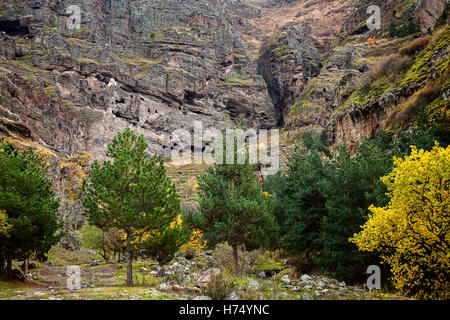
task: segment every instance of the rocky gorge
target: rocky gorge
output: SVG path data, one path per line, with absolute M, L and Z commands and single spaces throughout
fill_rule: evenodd
M 418 119 L 404 106 L 432 83 L 440 93 L 425 109 L 424 113 L 448 131 L 450 87 L 448 81 L 450 35 L 447 0 L 329 0 L 164 0 L 79 0 L 76 4 L 80 10 L 80 26 L 72 29 L 73 11 L 67 9 L 75 3 L 66 0 L 9 0 L 0 2 L 0 137 L 6 137 L 19 147 L 31 147 L 48 161 L 52 186 L 61 201 L 59 212 L 68 233 L 62 241 L 60 250 L 79 250 L 78 232 L 86 220 L 81 201 L 81 183 L 89 174 L 91 159 L 104 160 L 106 146 L 118 132 L 128 127 L 145 137 L 151 154 L 157 153 L 167 160 L 175 146 L 171 134 L 178 129 L 193 130 L 194 121 L 223 130 L 235 122 L 256 129 L 280 129 L 281 157 L 286 158 L 291 147 L 302 142 L 302 134 L 307 131 L 324 135 L 332 150 L 345 143 L 351 150 L 366 137 L 374 137 L 382 130 L 393 132 L 411 130 Z M 229 299 L 277 297 L 299 299 L 344 297 L 372 298 L 363 288 L 349 286 L 320 275 L 298 275 L 287 261 L 277 261 L 275 270 L 258 269 L 254 261 L 247 261 L 249 270 L 227 295 Z M 219 265 L 216 251 L 198 253 L 192 261 L 181 254 L 167 267 L 161 269 L 149 261 L 139 261 L 136 271 L 143 278 L 148 277 L 157 298 L 191 298 L 208 296 L 204 290 Z M 97 281 L 104 287 L 123 277 L 123 265 L 99 263 L 85 251 L 79 261 L 83 266 L 83 291 L 95 298 Z M 167 161 L 168 174 L 176 183 L 184 206 L 195 206 L 196 177 L 206 166 L 176 166 Z M 64 298 L 65 293 L 58 294 L 64 274 L 63 265 L 47 264 L 40 266 L 32 278 L 50 277 L 52 282 L 42 290 L 25 293 L 15 292 L 17 298 L 41 297 Z M 367 29 L 367 8 L 371 4 L 381 8 L 381 30 Z M 425 42 L 424 46 L 407 50 L 417 40 Z M 414 32 L 402 34 L 410 26 Z M 112 295 L 120 297 L 121 293 L 113 290 Z M 189 145 L 182 151 L 193 152 Z M 98 271 L 97 278 L 90 275 Z

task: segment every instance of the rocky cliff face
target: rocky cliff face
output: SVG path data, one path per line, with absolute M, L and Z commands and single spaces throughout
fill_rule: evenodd
M 403 70 L 395 70 L 395 64 L 403 58 L 397 55 L 392 56 L 388 62 L 388 68 L 384 75 L 379 75 L 365 86 L 357 87 L 352 93 L 336 110 L 332 115 L 328 126 L 330 143 L 334 146 L 346 143 L 351 147 L 360 142 L 367 137 L 374 137 L 380 129 L 395 129 L 402 128 L 406 129 L 416 126 L 415 116 L 419 111 L 428 124 L 448 131 L 450 122 L 449 111 L 450 84 L 448 80 L 450 61 L 450 27 L 447 26 L 434 36 L 428 46 L 423 51 L 416 55 L 411 63 Z M 395 82 L 388 74 L 395 74 Z M 416 107 L 424 109 L 412 109 Z
M 318 34 L 310 33 L 315 41 L 314 46 L 320 54 L 321 67 L 313 71 L 317 72 L 305 82 L 295 95 L 283 93 L 282 96 L 288 99 L 286 105 L 276 104 L 283 112 L 285 143 L 300 142 L 301 133 L 307 130 L 319 132 L 327 129 L 330 144 L 333 148 L 345 142 L 351 148 L 367 137 L 374 137 L 380 129 L 390 129 L 401 124 L 392 124 L 393 113 L 412 120 L 411 114 L 407 116 L 405 110 L 401 111 L 407 100 L 430 82 L 445 77 L 442 73 L 448 60 L 446 53 L 448 47 L 444 45 L 434 53 L 440 59 L 430 59 L 431 50 L 417 57 L 417 61 L 408 61 L 406 70 L 398 71 L 398 79 L 387 80 L 380 74 L 367 82 L 376 82 L 368 86 L 372 89 L 360 95 L 365 98 L 353 100 L 360 85 L 386 61 L 395 63 L 407 59 L 398 53 L 399 49 L 412 41 L 412 36 L 393 39 L 390 35 L 390 27 L 398 31 L 406 28 L 411 21 L 417 23 L 423 33 L 433 29 L 440 20 L 443 25 L 443 12 L 448 9 L 446 0 L 422 1 L 395 0 L 389 1 L 373 1 L 359 0 L 354 1 L 347 17 L 341 18 L 343 22 L 341 32 L 334 35 L 331 41 L 316 41 L 324 39 Z M 367 29 L 367 20 L 369 16 L 367 9 L 369 5 L 379 5 L 381 10 L 381 30 L 371 31 Z M 421 78 L 413 80 L 403 80 L 407 73 L 413 79 L 417 66 L 426 59 L 423 69 L 430 71 Z M 434 106 L 438 113 L 444 112 L 446 101 L 441 99 L 443 103 L 437 102 Z M 445 85 L 441 84 L 441 93 L 445 95 Z M 444 119 L 445 116 L 434 114 L 436 118 Z M 441 34 L 445 44 L 446 33 Z M 333 29 L 329 28 L 328 34 L 333 34 Z M 340 8 L 334 14 L 339 17 Z M 389 72 L 390 67 L 383 67 Z M 287 71 L 277 73 L 282 75 Z M 290 75 L 289 79 L 296 79 Z
M 81 148 L 101 157 L 105 146 L 116 132 L 127 126 L 133 126 L 136 131 L 145 135 L 151 146 L 152 151 L 167 155 L 171 150 L 170 135 L 174 129 L 190 128 L 195 120 L 203 121 L 204 125 L 225 126 L 224 115 L 228 114 L 233 119 L 243 117 L 250 126 L 268 128 L 278 124 L 278 113 L 271 102 L 264 79 L 257 73 L 257 61 L 249 52 L 249 46 L 243 39 L 243 35 L 254 32 L 247 19 L 260 16 L 259 9 L 249 7 L 239 1 L 226 0 L 222 1 L 79 1 L 81 12 L 81 29 L 69 31 L 65 24 L 70 15 L 65 13 L 71 1 L 9 1 L 0 6 L 0 30 L 4 32 L 1 43 L 3 53 L 1 62 L 2 90 L 0 106 L 3 132 L 7 134 L 19 134 L 25 138 L 30 138 L 55 151 L 70 154 Z
M 426 0 L 420 0 L 417 4 L 415 10 L 412 14 L 414 18 L 420 24 L 421 32 L 426 32 L 433 29 L 436 25 L 436 23 L 440 18 L 448 5 L 448 0 L 432 0 L 434 1 Z
M 280 33 L 270 38 L 262 45 L 260 53 L 259 66 L 260 72 L 265 79 L 276 109 L 280 111 L 280 124 L 282 124 L 289 107 L 294 104 L 296 100 L 303 91 L 307 82 L 318 75 L 322 66 L 318 46 L 311 37 L 310 28 L 302 24 L 298 24 L 293 26 L 287 27 Z
M 344 29 L 349 34 L 363 34 L 369 32 L 375 34 L 381 34 L 387 31 L 391 25 L 398 26 L 404 24 L 409 21 L 414 21 L 418 23 L 421 31 L 426 32 L 433 29 L 446 8 L 449 0 L 360 0 L 355 1 L 353 10 L 346 22 Z M 381 30 L 370 31 L 367 26 L 367 18 L 368 20 L 367 8 L 371 5 L 376 5 L 380 7 L 381 11 Z

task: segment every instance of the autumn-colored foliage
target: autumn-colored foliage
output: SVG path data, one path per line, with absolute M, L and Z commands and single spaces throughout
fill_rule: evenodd
M 0 210 L 0 235 L 4 236 L 8 236 L 8 232 L 11 228 L 11 226 L 7 221 L 7 216 L 5 212 L 6 211 Z
M 203 233 L 199 230 L 195 229 L 192 233 L 190 241 L 181 246 L 179 250 L 184 252 L 191 251 L 199 251 L 203 250 L 206 246 L 206 241 L 202 240 Z M 156 235 L 148 232 L 143 232 L 142 229 L 140 233 L 138 230 L 138 236 L 130 242 L 134 245 L 138 245 L 144 242 L 153 236 Z M 176 220 L 171 223 L 170 228 L 181 227 L 182 223 L 181 215 L 179 215 Z M 125 233 L 123 233 L 122 238 L 125 244 L 127 238 Z
M 379 208 L 372 206 L 370 210 L 372 214 L 360 233 L 355 235 L 350 241 L 356 243 L 360 250 L 380 253 L 382 258 L 391 268 L 393 276 L 393 282 L 396 288 L 420 298 L 431 299 L 439 298 L 447 300 L 450 296 L 450 245 L 450 147 L 442 148 L 438 144 L 428 152 L 412 147 L 412 154 L 404 158 L 394 158 L 394 168 L 392 172 L 381 179 L 388 189 L 391 200 L 387 207 Z
M 77 153 L 66 158 L 64 161 L 60 162 L 60 169 L 65 173 L 66 177 L 65 189 L 65 193 L 68 199 L 74 201 L 80 198 L 81 194 L 81 187 L 83 182 L 87 177 L 85 169 L 92 160 L 92 154 L 88 153 L 89 152 L 79 150 Z

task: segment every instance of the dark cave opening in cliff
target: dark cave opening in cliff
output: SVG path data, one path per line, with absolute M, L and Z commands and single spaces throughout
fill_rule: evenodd
M 2 31 L 7 35 L 11 36 L 30 37 L 30 31 L 28 27 L 26 26 L 22 26 L 18 20 L 14 20 L 8 21 L 10 20 L 3 20 L 5 21 L 0 21 L 0 31 Z

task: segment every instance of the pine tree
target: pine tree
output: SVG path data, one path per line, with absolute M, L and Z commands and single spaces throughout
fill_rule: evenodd
M 12 279 L 12 260 L 17 258 L 26 259 L 33 253 L 44 255 L 53 245 L 57 244 L 63 234 L 57 231 L 63 226 L 57 220 L 57 210 L 60 202 L 55 198 L 46 175 L 46 164 L 31 148 L 23 151 L 17 150 L 12 144 L 1 141 L 0 148 L 0 209 L 7 217 L 3 216 L 4 225 L 8 227 L 6 232 L 0 233 L 0 277 L 6 279 Z
M 326 207 L 326 214 L 323 218 L 321 225 L 322 231 L 321 230 L 320 240 L 322 248 L 320 254 L 315 257 L 316 262 L 323 272 L 346 282 L 354 282 L 362 279 L 369 260 L 368 255 L 358 252 L 356 246 L 348 242 L 348 238 L 357 231 L 367 218 L 368 213 L 367 209 L 370 204 L 366 198 L 371 196 L 366 192 L 365 177 L 359 165 L 358 160 L 351 158 L 345 146 L 341 146 L 337 155 L 326 168 L 324 188 L 324 192 L 327 196 Z M 372 185 L 368 188 L 372 193 Z
M 237 273 L 239 269 L 238 246 L 243 244 L 249 249 L 269 246 L 272 239 L 276 238 L 278 228 L 271 210 L 271 196 L 263 191 L 255 172 L 255 166 L 247 163 L 243 164 L 237 164 L 237 151 L 235 151 L 235 159 L 234 164 L 217 164 L 207 169 L 198 179 L 200 194 L 199 204 L 197 212 L 186 212 L 182 220 L 203 232 L 203 237 L 211 247 L 221 242 L 226 242 L 233 247 L 234 272 Z
M 119 133 L 108 146 L 106 155 L 114 160 L 113 162 L 105 161 L 101 166 L 96 160 L 93 164 L 90 181 L 83 186 L 85 197 L 83 203 L 89 214 L 88 219 L 89 223 L 103 230 L 108 230 L 112 228 L 116 228 L 124 231 L 126 237 L 127 267 L 127 284 L 133 284 L 132 272 L 133 244 L 143 238 L 150 239 L 161 237 L 164 232 L 178 217 L 180 210 L 180 201 L 174 184 L 166 175 L 166 171 L 162 161 L 155 156 L 147 158 L 146 154 L 147 144 L 142 136 L 138 136 L 127 127 L 123 133 Z
M 294 153 L 288 162 L 289 172 L 288 176 L 272 176 L 267 179 L 265 186 L 269 192 L 275 195 L 276 201 L 274 214 L 280 227 L 280 233 L 279 242 L 280 246 L 287 250 L 292 254 L 299 255 L 303 264 L 304 272 L 313 267 L 312 257 L 316 255 L 321 249 L 319 241 L 321 230 L 321 224 L 323 217 L 326 213 L 325 205 L 326 199 L 322 189 L 324 177 L 324 166 L 326 165 L 317 151 L 308 151 L 298 148 Z
M 389 25 L 389 36 L 392 37 L 398 37 L 398 32 L 394 21 L 392 20 Z
M 190 238 L 190 234 L 187 228 L 182 228 L 173 224 L 171 226 L 167 226 L 156 236 L 150 237 L 145 241 L 141 242 L 141 246 L 146 254 L 155 258 L 161 266 L 172 260 L 174 255 L 180 248 L 184 244 L 188 242 Z

